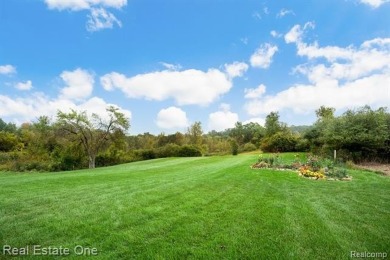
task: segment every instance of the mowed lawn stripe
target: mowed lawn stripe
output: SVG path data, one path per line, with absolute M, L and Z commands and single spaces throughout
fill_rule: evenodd
M 8 244 L 17 247 L 35 244 L 46 246 L 60 246 L 72 248 L 76 245 L 91 246 L 99 249 L 98 259 L 200 259 L 344 259 L 349 257 L 350 251 L 374 250 L 381 252 L 389 249 L 389 193 L 390 183 L 388 178 L 367 172 L 357 171 L 352 172 L 354 179 L 350 182 L 315 181 L 302 178 L 291 171 L 253 170 L 249 167 L 257 158 L 253 155 L 161 159 L 75 172 L 22 174 L 16 173 L 0 173 L 0 245 Z

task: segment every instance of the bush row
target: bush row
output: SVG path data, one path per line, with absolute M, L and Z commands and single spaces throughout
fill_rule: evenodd
M 163 147 L 152 149 L 148 149 L 136 150 L 135 153 L 135 157 L 139 159 L 140 160 L 146 160 L 158 158 L 175 157 L 195 157 L 202 156 L 202 153 L 200 149 L 194 146 L 189 145 L 185 145 L 181 146 L 174 144 L 168 144 Z
M 0 155 L 0 170 L 23 172 L 28 171 L 53 172 L 57 171 L 72 170 L 86 168 L 87 164 L 82 157 L 68 154 L 61 156 L 34 157 L 29 154 L 21 152 L 10 152 L 6 153 L 2 152 Z M 96 157 L 96 166 L 101 167 L 136 161 L 146 160 L 158 158 L 173 157 L 192 157 L 203 156 L 199 148 L 193 146 L 187 145 L 180 146 L 175 144 L 169 144 L 163 147 L 154 149 L 147 149 L 137 150 L 133 152 L 108 152 L 100 154 Z

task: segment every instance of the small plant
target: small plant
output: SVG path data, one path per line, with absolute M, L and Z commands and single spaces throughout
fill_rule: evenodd
M 335 178 L 340 179 L 346 178 L 348 177 L 347 172 L 348 171 L 344 168 L 336 167 L 332 169 L 327 172 L 327 176 L 331 178 Z
M 314 156 L 313 155 L 309 156 L 307 163 L 308 167 L 309 165 L 313 171 L 319 171 L 321 168 L 321 164 L 320 160 L 318 156 Z
M 333 160 L 327 159 L 323 159 L 321 162 L 322 167 L 329 168 L 327 169 L 332 169 L 334 168 L 334 164 L 335 164 Z

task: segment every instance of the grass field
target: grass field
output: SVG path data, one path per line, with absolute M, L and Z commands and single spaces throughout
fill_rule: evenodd
M 70 254 L 67 259 L 78 258 L 74 249 L 77 244 L 85 248 L 97 248 L 98 252 L 96 259 L 349 259 L 351 251 L 364 252 L 385 252 L 390 256 L 390 178 L 365 171 L 351 171 L 354 180 L 349 182 L 333 181 L 318 181 L 301 178 L 295 172 L 267 170 L 252 170 L 249 166 L 256 161 L 257 155 L 160 159 L 91 170 L 55 173 L 0 173 L 0 243 L 2 252 L 5 244 L 17 248 L 35 245 L 69 248 Z M 6 258 L 3 251 L 0 258 Z

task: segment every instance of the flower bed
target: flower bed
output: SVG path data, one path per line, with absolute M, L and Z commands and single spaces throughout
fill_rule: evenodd
M 315 156 L 310 155 L 307 160 L 303 162 L 300 160 L 298 155 L 295 156 L 295 160 L 289 164 L 284 164 L 279 154 L 275 154 L 267 157 L 260 155 L 257 162 L 250 167 L 253 169 L 264 169 L 289 170 L 296 170 L 300 176 L 311 179 L 318 180 L 351 180 L 353 177 L 348 176 L 345 168 L 340 165 L 336 165 L 333 161 Z

